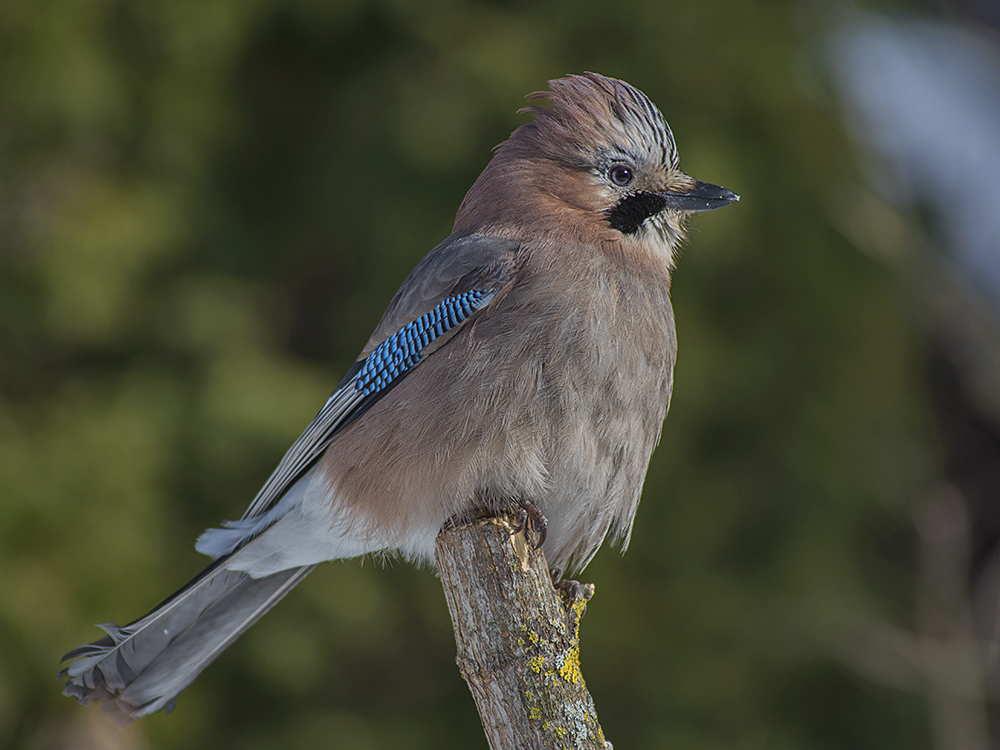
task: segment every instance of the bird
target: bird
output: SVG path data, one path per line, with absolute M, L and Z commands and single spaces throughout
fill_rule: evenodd
M 674 136 L 663 114 L 644 93 L 624 81 L 588 72 L 554 79 L 521 110 L 532 117 L 500 145 L 461 203 L 450 235 L 428 253 L 405 278 L 359 356 L 301 436 L 293 443 L 241 518 L 201 534 L 195 548 L 213 559 L 202 573 L 144 617 L 124 626 L 104 623 L 105 637 L 68 652 L 60 678 L 67 680 L 63 692 L 85 705 L 101 702 L 104 715 L 122 726 L 151 713 L 174 708 L 178 694 L 215 658 L 321 562 L 370 555 L 395 556 L 433 565 L 434 540 L 445 525 L 464 518 L 512 513 L 533 528 L 553 571 L 581 572 L 608 536 L 626 549 L 648 465 L 669 407 L 677 347 L 669 283 L 691 214 L 718 209 L 740 199 L 727 188 L 698 181 L 680 170 Z

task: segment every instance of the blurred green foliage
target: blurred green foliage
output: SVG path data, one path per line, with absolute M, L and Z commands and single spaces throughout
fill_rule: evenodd
M 426 570 L 352 562 L 325 565 L 234 646 L 180 697 L 176 714 L 145 719 L 122 733 L 60 693 L 53 678 L 60 654 L 99 635 L 90 623 L 133 620 L 196 573 L 204 563 L 191 546 L 201 529 L 238 515 L 360 349 L 404 274 L 449 230 L 454 211 L 496 144 L 526 118 L 516 113 L 525 94 L 568 72 L 594 70 L 631 81 L 657 101 L 674 128 L 686 171 L 741 193 L 741 204 L 698 220 L 673 282 L 681 349 L 673 405 L 649 475 L 628 556 L 604 549 L 583 576 L 598 587 L 583 626 L 583 666 L 607 735 L 620 748 L 928 748 L 926 710 L 921 700 L 862 680 L 837 659 L 853 621 L 875 614 L 906 625 L 911 611 L 913 541 L 907 518 L 912 499 L 937 472 L 918 373 L 921 353 L 893 274 L 842 239 L 827 217 L 831 193 L 853 185 L 852 155 L 817 73 L 802 9 L 795 2 L 381 0 L 6 0 L 0 6 L 0 627 L 0 747 L 359 748 L 486 747 L 472 702 L 455 666 L 450 624 L 437 580 Z

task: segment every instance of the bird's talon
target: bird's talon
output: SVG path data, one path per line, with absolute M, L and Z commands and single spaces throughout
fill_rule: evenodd
M 534 547 L 535 551 L 539 550 L 543 545 L 547 536 L 547 529 L 545 525 L 540 528 L 536 530 L 539 532 L 539 537 L 537 542 Z
M 518 524 L 513 533 L 518 533 L 523 530 L 527 533 L 530 530 L 539 533 L 539 538 L 532 548 L 536 551 L 542 547 L 547 536 L 547 519 L 535 504 L 528 500 L 518 500 L 518 507 L 515 512 L 515 518 Z

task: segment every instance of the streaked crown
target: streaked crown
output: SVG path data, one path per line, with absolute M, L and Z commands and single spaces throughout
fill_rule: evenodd
M 618 157 L 636 162 L 654 158 L 664 169 L 678 168 L 678 157 L 672 132 L 662 113 L 644 93 L 625 82 L 589 72 L 584 76 L 573 75 L 551 81 L 549 90 L 532 94 L 527 99 L 544 103 L 523 108 L 532 113 L 538 125 L 536 146 L 548 151 L 552 157 L 584 162 L 592 158 L 594 146 L 598 145 L 607 151 L 610 159 Z

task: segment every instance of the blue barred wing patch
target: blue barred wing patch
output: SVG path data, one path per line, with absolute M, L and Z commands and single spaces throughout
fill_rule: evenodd
M 411 369 L 419 362 L 422 350 L 440 336 L 463 322 L 477 310 L 486 305 L 495 295 L 494 289 L 471 291 L 444 299 L 430 311 L 405 326 L 380 344 L 366 359 L 354 382 L 356 390 L 366 396 L 377 393 L 387 387 Z

